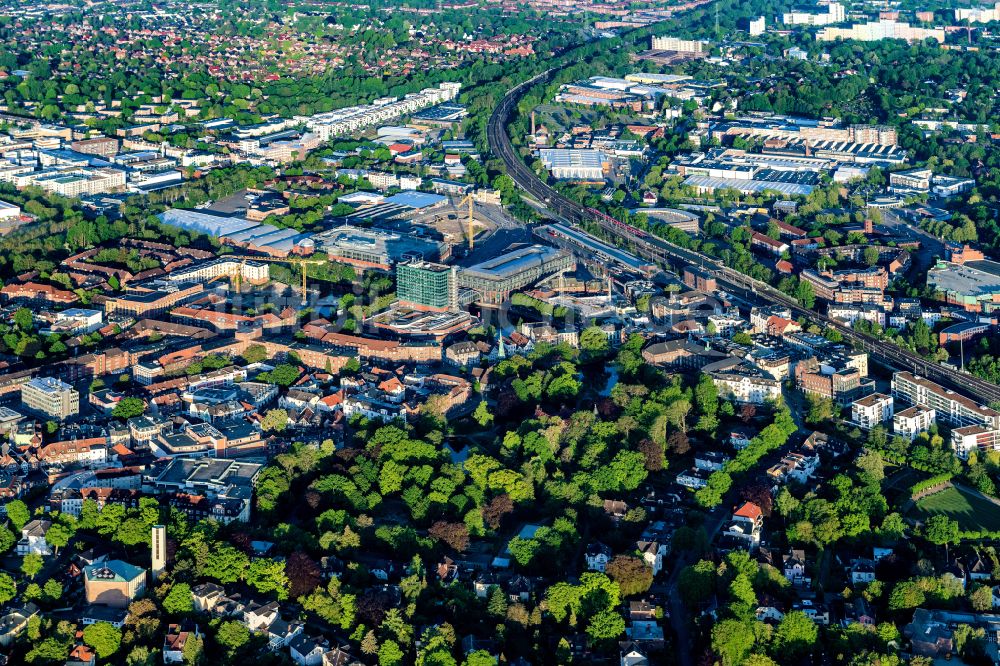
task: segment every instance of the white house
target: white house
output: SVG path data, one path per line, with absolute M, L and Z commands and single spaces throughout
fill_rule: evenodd
M 812 582 L 806 571 L 806 562 L 804 550 L 793 549 L 789 554 L 783 555 L 783 572 L 786 579 L 794 585 L 807 586 Z
M 193 587 L 191 591 L 194 607 L 197 612 L 211 612 L 225 595 L 225 591 L 223 587 L 214 583 L 208 582 Z
M 867 584 L 876 580 L 874 563 L 871 560 L 859 559 L 852 564 L 850 571 L 852 584 Z
M 52 555 L 52 549 L 46 539 L 47 533 L 52 524 L 50 520 L 36 520 L 31 521 L 23 526 L 21 539 L 17 542 L 16 553 L 21 556 L 29 554 L 34 554 L 43 556 Z
M 592 571 L 604 572 L 612 556 L 612 552 L 610 548 L 601 542 L 593 542 L 586 548 L 585 557 L 588 569 Z
M 710 472 L 696 468 L 692 468 L 685 472 L 681 472 L 677 477 L 677 483 L 683 486 L 696 490 L 707 486 L 707 482 Z
M 309 637 L 303 634 L 300 634 L 288 643 L 290 657 L 294 662 L 300 666 L 320 666 L 323 660 L 323 656 L 329 649 L 329 642 L 324 638 L 320 638 Z
M 655 577 L 662 569 L 664 556 L 667 554 L 667 546 L 656 541 L 647 541 L 641 540 L 636 542 L 636 546 L 642 559 L 650 566 Z

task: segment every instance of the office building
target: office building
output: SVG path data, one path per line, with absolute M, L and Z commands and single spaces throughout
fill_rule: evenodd
M 460 286 L 474 290 L 481 302 L 499 304 L 508 298 L 512 292 L 533 284 L 544 277 L 558 273 L 573 270 L 575 266 L 575 260 L 570 252 L 540 245 L 530 245 L 521 247 L 500 256 L 461 270 L 458 275 Z
M 423 261 L 410 261 L 396 265 L 397 296 L 402 306 L 420 310 L 443 311 L 457 309 L 458 305 L 456 268 L 444 265 Z
M 784 13 L 782 16 L 782 22 L 786 25 L 811 25 L 815 26 L 826 25 L 843 22 L 846 18 L 846 14 L 844 6 L 838 3 L 831 3 L 826 6 L 826 11 L 820 11 L 821 7 L 813 8 L 817 11 L 811 11 L 808 9 L 799 9 Z
M 602 151 L 590 149 L 541 149 L 539 153 L 539 158 L 543 165 L 551 174 L 553 178 L 564 180 L 574 180 L 594 182 L 605 180 L 606 167 L 610 168 L 608 159 Z
M 318 249 L 326 253 L 331 261 L 348 264 L 359 268 L 389 271 L 397 262 L 415 259 L 436 260 L 446 258 L 448 251 L 442 243 L 406 234 L 379 229 L 343 225 L 324 232 L 315 237 Z
M 79 394 L 74 387 L 54 378 L 34 378 L 21 387 L 21 401 L 24 408 L 57 421 L 61 421 L 77 415 L 79 411 Z

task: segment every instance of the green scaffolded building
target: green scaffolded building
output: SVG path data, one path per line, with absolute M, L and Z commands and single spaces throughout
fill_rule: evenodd
M 457 309 L 457 282 L 455 268 L 444 265 L 418 260 L 396 264 L 397 296 L 401 305 L 419 310 L 444 311 Z

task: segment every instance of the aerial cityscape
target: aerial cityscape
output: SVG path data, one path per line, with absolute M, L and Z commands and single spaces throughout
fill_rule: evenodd
M 374 0 L 366 4 L 316 0 L 0 0 L 0 665 L 598 666 L 1000 665 L 1000 3 L 893 0 Z

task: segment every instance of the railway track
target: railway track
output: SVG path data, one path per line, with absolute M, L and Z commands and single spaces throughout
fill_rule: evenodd
M 975 398 L 985 404 L 1000 402 L 1000 386 L 959 371 L 929 361 L 910 351 L 859 332 L 836 320 L 803 307 L 795 300 L 771 286 L 730 269 L 715 259 L 678 246 L 630 227 L 589 209 L 561 194 L 542 181 L 519 156 L 508 135 L 507 126 L 519 100 L 534 86 L 550 79 L 557 69 L 552 68 L 522 83 L 507 92 L 488 119 L 487 136 L 491 152 L 504 162 L 508 174 L 520 188 L 543 204 L 555 216 L 573 225 L 596 224 L 612 238 L 621 241 L 637 254 L 660 265 L 675 264 L 700 266 L 713 275 L 720 286 L 744 296 L 752 303 L 781 305 L 789 309 L 794 315 L 838 331 L 844 338 L 864 349 L 872 359 L 890 368 L 907 370 Z

